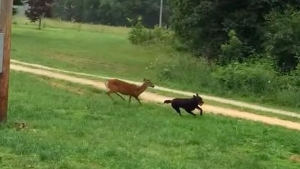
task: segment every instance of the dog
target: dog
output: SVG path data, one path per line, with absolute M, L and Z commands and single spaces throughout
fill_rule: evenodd
M 178 113 L 181 117 L 182 115 L 180 111 L 180 108 L 182 108 L 188 113 L 194 116 L 197 116 L 192 111 L 199 108 L 201 117 L 203 112 L 202 108 L 199 107 L 199 104 L 201 107 L 204 103 L 203 99 L 196 93 L 197 94 L 192 96 L 194 97 L 190 98 L 175 98 L 172 100 L 166 100 L 165 99 L 164 104 L 167 104 L 171 103 L 172 108 L 176 110 L 177 114 Z

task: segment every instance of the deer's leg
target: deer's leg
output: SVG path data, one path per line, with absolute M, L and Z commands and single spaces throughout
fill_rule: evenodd
M 140 103 L 138 104 L 142 105 L 138 97 L 134 96 L 133 97 Z
M 202 116 L 203 111 L 202 108 L 201 109 L 198 105 L 196 108 L 200 110 L 200 115 Z
M 129 103 L 128 103 L 129 105 L 131 101 L 131 97 L 133 96 L 129 96 Z
M 120 94 L 116 92 L 116 93 L 119 97 L 125 101 L 125 100 Z
M 110 94 L 114 92 L 111 91 L 106 92 L 107 96 L 108 95 L 112 100 L 114 100 Z
M 182 115 L 180 111 L 180 108 L 176 106 L 175 107 L 172 103 L 172 107 L 175 111 L 176 109 L 177 114 L 178 113 L 181 117 Z

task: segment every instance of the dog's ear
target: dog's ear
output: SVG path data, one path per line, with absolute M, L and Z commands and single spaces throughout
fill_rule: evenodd
M 198 93 L 196 93 L 196 96 L 199 97 Z

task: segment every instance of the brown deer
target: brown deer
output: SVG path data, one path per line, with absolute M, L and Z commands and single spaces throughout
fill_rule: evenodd
M 123 94 L 124 95 L 128 95 L 129 97 L 129 105 L 131 101 L 131 97 L 134 97 L 140 104 L 141 106 L 141 103 L 138 97 L 142 93 L 149 87 L 155 88 L 154 87 L 156 86 L 149 80 L 144 78 L 143 80 L 143 84 L 140 86 L 122 81 L 118 79 L 111 79 L 105 82 L 106 88 L 108 89 L 107 94 L 112 99 L 113 99 L 110 94 L 113 93 L 117 94 L 120 97 L 124 100 L 125 100 L 119 93 Z

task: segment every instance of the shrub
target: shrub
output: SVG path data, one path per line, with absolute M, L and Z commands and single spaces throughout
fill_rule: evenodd
M 189 55 L 178 53 L 172 55 L 172 61 L 167 63 L 162 64 L 158 64 L 157 73 L 158 80 L 166 83 L 170 85 L 175 84 L 179 85 L 182 88 L 190 90 L 195 90 L 210 93 L 211 89 L 215 88 L 216 90 L 212 92 L 215 92 L 220 87 L 214 82 L 216 82 L 211 75 L 215 67 L 214 65 L 210 65 L 202 58 L 196 58 Z
M 235 62 L 225 67 L 219 67 L 213 74 L 213 76 L 218 82 L 224 91 L 230 91 L 244 95 L 247 94 L 256 94 L 260 95 L 267 94 L 272 91 L 276 88 L 276 73 L 271 67 L 266 64 L 262 63 L 241 63 Z
M 134 24 L 134 21 L 130 19 L 128 19 L 131 25 L 131 30 L 129 33 L 129 41 L 133 44 L 137 45 L 138 44 L 153 44 L 162 43 L 171 44 L 173 41 L 173 36 L 174 38 L 173 32 L 165 28 L 157 26 L 157 25 L 153 28 L 155 29 L 149 29 L 145 27 L 142 23 L 142 19 L 140 16 L 137 20 L 136 24 Z
M 300 77 L 299 79 L 300 71 L 300 66 L 289 75 L 279 76 L 277 72 L 273 69 L 271 61 L 266 59 L 256 59 L 248 60 L 243 63 L 234 62 L 224 66 L 219 66 L 210 63 L 201 58 L 196 58 L 189 55 L 182 54 L 172 54 L 172 62 L 162 63 L 155 63 L 155 69 L 157 72 L 157 77 L 161 84 L 167 85 L 180 88 L 184 90 L 194 91 L 234 98 L 235 97 L 245 97 L 249 100 L 261 103 L 267 103 L 296 108 L 300 108 L 300 102 L 298 101 L 300 97 Z M 259 56 L 260 58 L 264 56 Z
M 129 33 L 129 41 L 133 44 L 141 44 L 149 40 L 150 38 L 150 33 L 148 29 L 144 27 L 144 25 L 142 23 L 142 19 L 143 18 L 139 17 L 136 24 L 133 24 L 133 20 L 127 18 L 130 23 L 132 27 L 131 31 Z
M 222 66 L 223 65 L 227 64 L 233 61 L 242 61 L 243 57 L 243 44 L 236 35 L 236 33 L 234 30 L 230 30 L 228 34 L 229 38 L 229 41 L 226 43 L 221 45 L 221 53 L 219 56 L 219 60 Z

